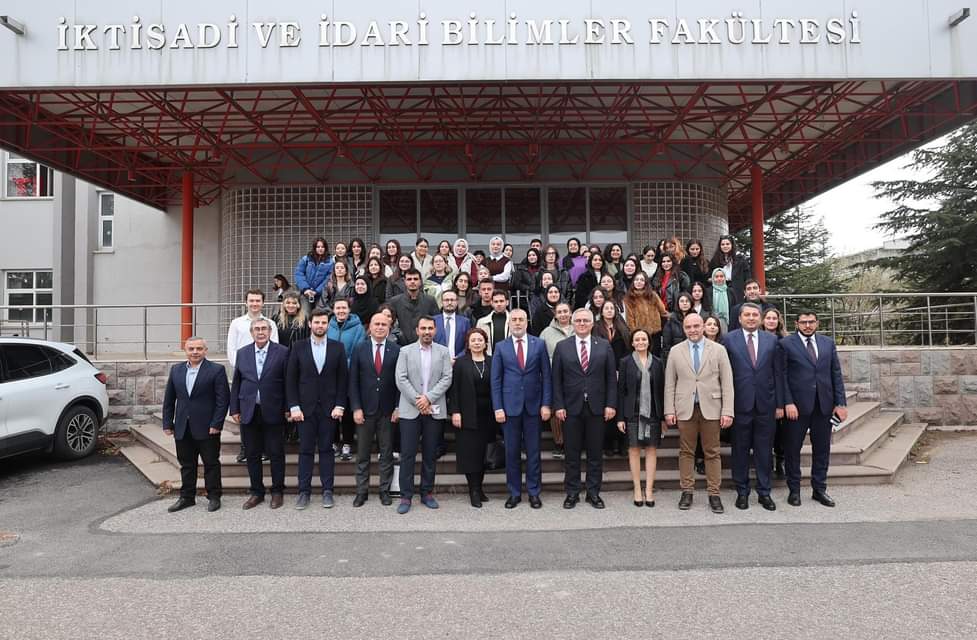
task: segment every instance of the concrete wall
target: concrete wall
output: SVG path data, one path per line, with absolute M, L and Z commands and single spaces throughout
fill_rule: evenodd
M 977 425 L 977 348 L 920 348 L 909 347 L 882 349 L 854 348 L 840 348 L 839 354 L 848 389 L 870 394 L 876 394 L 883 407 L 903 411 L 908 421 L 940 426 Z

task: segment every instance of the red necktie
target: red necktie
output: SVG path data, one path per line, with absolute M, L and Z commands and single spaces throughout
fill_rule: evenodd
M 748 349 L 752 364 L 755 369 L 757 362 L 757 357 L 756 346 L 754 340 L 753 333 L 748 333 Z
M 522 339 L 517 339 L 517 359 L 520 369 L 525 369 L 525 356 L 523 348 Z
M 581 347 L 580 357 L 581 361 L 581 365 L 582 371 L 586 373 L 589 367 L 589 359 L 587 345 L 585 340 L 580 343 Z
M 376 348 L 374 362 L 375 369 L 377 376 L 381 375 L 382 367 L 382 361 L 380 351 L 382 345 L 376 343 Z

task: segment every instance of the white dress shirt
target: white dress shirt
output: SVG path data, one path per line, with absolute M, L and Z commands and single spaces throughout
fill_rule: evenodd
M 254 341 L 250 331 L 252 319 L 250 315 L 245 314 L 232 320 L 228 331 L 226 353 L 231 366 L 235 366 L 236 360 L 236 355 L 238 350 L 250 344 Z M 267 320 L 271 328 L 271 335 L 270 340 L 277 343 L 279 340 L 277 324 L 262 314 L 259 318 Z

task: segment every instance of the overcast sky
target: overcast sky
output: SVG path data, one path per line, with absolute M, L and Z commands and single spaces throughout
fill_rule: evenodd
M 880 231 L 872 228 L 879 221 L 881 214 L 894 207 L 892 200 L 875 199 L 872 182 L 921 177 L 915 171 L 905 168 L 912 160 L 911 153 L 891 161 L 861 176 L 839 186 L 807 202 L 805 206 L 811 207 L 816 215 L 824 217 L 825 223 L 832 236 L 833 247 L 837 255 L 845 255 L 880 246 L 887 237 Z M 945 144 L 945 137 L 926 145 L 930 147 Z

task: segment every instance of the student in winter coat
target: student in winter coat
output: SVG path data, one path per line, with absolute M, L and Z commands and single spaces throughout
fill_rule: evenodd
M 299 259 L 294 270 L 294 278 L 297 290 L 302 294 L 302 303 L 308 315 L 311 311 L 320 301 L 327 283 L 332 273 L 333 263 L 328 254 L 328 245 L 324 238 L 319 237 L 313 241 L 312 250 L 306 255 Z

